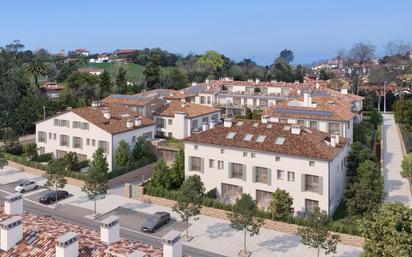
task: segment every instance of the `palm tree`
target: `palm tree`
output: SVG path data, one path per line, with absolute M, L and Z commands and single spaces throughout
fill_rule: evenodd
M 32 77 L 34 77 L 36 86 L 38 86 L 38 76 L 43 76 L 47 74 L 47 68 L 42 62 L 35 58 L 34 57 L 27 68 L 27 74 Z

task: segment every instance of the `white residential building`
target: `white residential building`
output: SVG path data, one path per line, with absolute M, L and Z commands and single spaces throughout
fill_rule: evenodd
M 317 206 L 331 214 L 336 210 L 344 194 L 346 177 L 346 158 L 349 148 L 348 139 L 295 125 L 249 121 L 239 121 L 235 123 L 231 119 L 226 119 L 224 124 L 203 132 L 194 134 L 184 140 L 185 146 L 185 176 L 199 175 L 204 183 L 206 190 L 217 189 L 219 197 L 225 201 L 232 203 L 243 193 L 247 193 L 257 200 L 259 207 L 264 208 L 268 206 L 272 193 L 278 188 L 286 190 L 293 199 L 293 207 L 296 214 L 303 214 Z
M 156 130 L 158 135 L 170 137 L 177 139 L 182 139 L 190 135 L 194 132 L 203 131 L 215 126 L 215 124 L 220 122 L 220 109 L 197 104 L 177 101 L 172 101 L 167 104 L 163 110 L 154 115 L 154 119 L 156 123 Z
M 123 106 L 117 105 L 109 105 L 105 106 L 98 102 L 94 102 L 91 107 L 75 108 L 40 121 L 36 123 L 36 143 L 40 154 L 47 153 L 53 153 L 54 158 L 61 159 L 69 152 L 75 152 L 81 160 L 91 159 L 94 153 L 98 148 L 102 148 L 107 157 L 110 171 L 114 168 L 114 155 L 118 147 L 120 141 L 125 140 L 132 147 L 140 135 L 149 140 L 153 139 L 155 132 L 155 127 L 154 122 Z

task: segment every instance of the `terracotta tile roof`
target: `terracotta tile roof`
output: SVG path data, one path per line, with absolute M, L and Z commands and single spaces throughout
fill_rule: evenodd
M 57 90 L 63 90 L 65 88 L 63 84 L 60 84 L 56 82 L 47 82 L 43 84 L 40 88 L 40 89 L 44 91 Z
M 282 102 L 278 102 L 275 106 L 272 106 L 262 112 L 264 115 L 268 115 L 276 117 L 285 118 L 308 119 L 320 120 L 339 121 L 349 121 L 353 119 L 356 115 L 356 113 L 352 112 L 352 104 L 342 100 L 338 100 L 332 97 L 312 97 L 312 103 L 317 105 L 315 107 L 293 106 L 289 105 L 290 100 Z M 303 101 L 303 98 L 295 99 L 296 100 Z M 286 110 L 292 110 L 289 112 Z
M 191 103 L 187 103 L 183 104 L 177 101 L 173 101 L 168 104 L 158 113 L 155 115 L 161 116 L 165 116 L 172 117 L 174 116 L 176 112 L 184 112 L 188 118 L 191 118 L 199 116 L 213 113 L 222 111 L 220 109 L 203 105 Z
M 87 107 L 77 108 L 69 110 L 87 120 L 100 128 L 112 134 L 116 134 L 131 130 L 132 130 L 147 126 L 154 125 L 153 121 L 145 117 L 142 117 L 136 112 L 131 110 L 125 106 L 117 105 L 105 105 L 103 104 L 99 107 Z M 141 126 L 137 127 L 133 125 L 132 129 L 127 127 L 127 120 L 133 119 L 139 117 L 141 117 Z M 105 119 L 103 112 L 105 111 L 109 111 L 111 115 L 110 119 Z
M 184 139 L 184 141 L 203 144 L 217 145 L 217 147 L 231 147 L 266 152 L 270 152 L 316 159 L 327 160 L 331 160 L 341 151 L 343 147 L 348 141 L 347 139 L 340 137 L 340 144 L 335 147 L 328 145 L 326 141 L 330 141 L 330 135 L 326 133 L 305 128 L 301 130 L 299 135 L 291 133 L 291 125 L 278 123 L 269 123 L 265 124 L 259 121 L 243 120 L 233 124 L 231 127 L 225 127 L 221 125 L 203 132 L 196 133 Z M 262 143 L 256 141 L 259 135 L 267 136 Z M 276 138 L 285 138 L 283 144 L 275 144 Z M 245 141 L 244 138 L 247 133 L 253 135 L 250 141 Z M 236 133 L 232 139 L 226 138 L 229 132 Z
M 113 94 L 109 96 L 102 100 L 103 103 L 112 104 L 118 104 L 136 106 L 144 106 L 151 103 L 151 102 L 157 98 L 156 96 L 148 96 L 139 94 L 133 95 L 127 95 Z
M 78 71 L 82 73 L 98 72 L 103 72 L 104 70 L 105 69 L 93 68 L 79 68 Z
M 139 94 L 137 95 L 148 96 L 156 96 L 163 99 L 168 100 L 179 100 L 184 99 L 188 96 L 187 95 L 180 91 L 171 89 L 153 89 L 155 90 L 146 91 Z
M 73 232 L 79 235 L 79 257 L 126 257 L 135 251 L 139 251 L 146 253 L 145 257 L 159 257 L 163 256 L 161 249 L 149 245 L 134 241 L 123 239 L 113 244 L 109 245 L 100 241 L 100 234 L 94 230 L 70 224 L 45 216 L 38 216 L 25 212 L 22 216 L 23 232 L 23 239 L 13 248 L 8 251 L 0 250 L 0 256 L 5 257 L 16 257 L 20 256 L 29 257 L 55 257 L 56 239 L 68 232 Z M 0 220 L 2 221 L 11 217 L 3 213 L 3 208 L 0 208 Z

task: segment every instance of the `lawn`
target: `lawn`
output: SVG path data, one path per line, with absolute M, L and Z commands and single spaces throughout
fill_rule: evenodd
M 128 81 L 135 83 L 140 81 L 143 80 L 143 72 L 144 66 L 139 65 L 135 64 L 130 64 L 118 62 L 114 62 L 116 63 L 89 63 L 82 66 L 83 67 L 92 68 L 90 67 L 103 69 L 110 73 L 112 79 L 115 79 L 117 73 L 121 66 L 124 70 L 128 70 L 126 76 Z

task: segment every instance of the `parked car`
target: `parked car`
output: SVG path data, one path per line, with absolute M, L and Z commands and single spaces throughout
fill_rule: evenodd
M 56 191 L 51 191 L 46 193 L 42 196 L 39 198 L 39 202 L 45 204 L 49 204 L 57 200 L 63 199 L 68 197 L 68 192 L 63 190 L 58 190 L 56 194 Z M 57 193 L 57 197 L 56 195 Z
M 38 186 L 37 182 L 36 182 L 32 180 L 26 180 L 24 181 L 23 181 L 16 186 L 15 189 L 16 192 L 23 193 L 29 191 L 35 190 L 39 187 Z
M 142 227 L 141 230 L 145 232 L 153 233 L 158 229 L 169 222 L 171 218 L 170 214 L 166 212 L 157 212 L 147 218 Z

